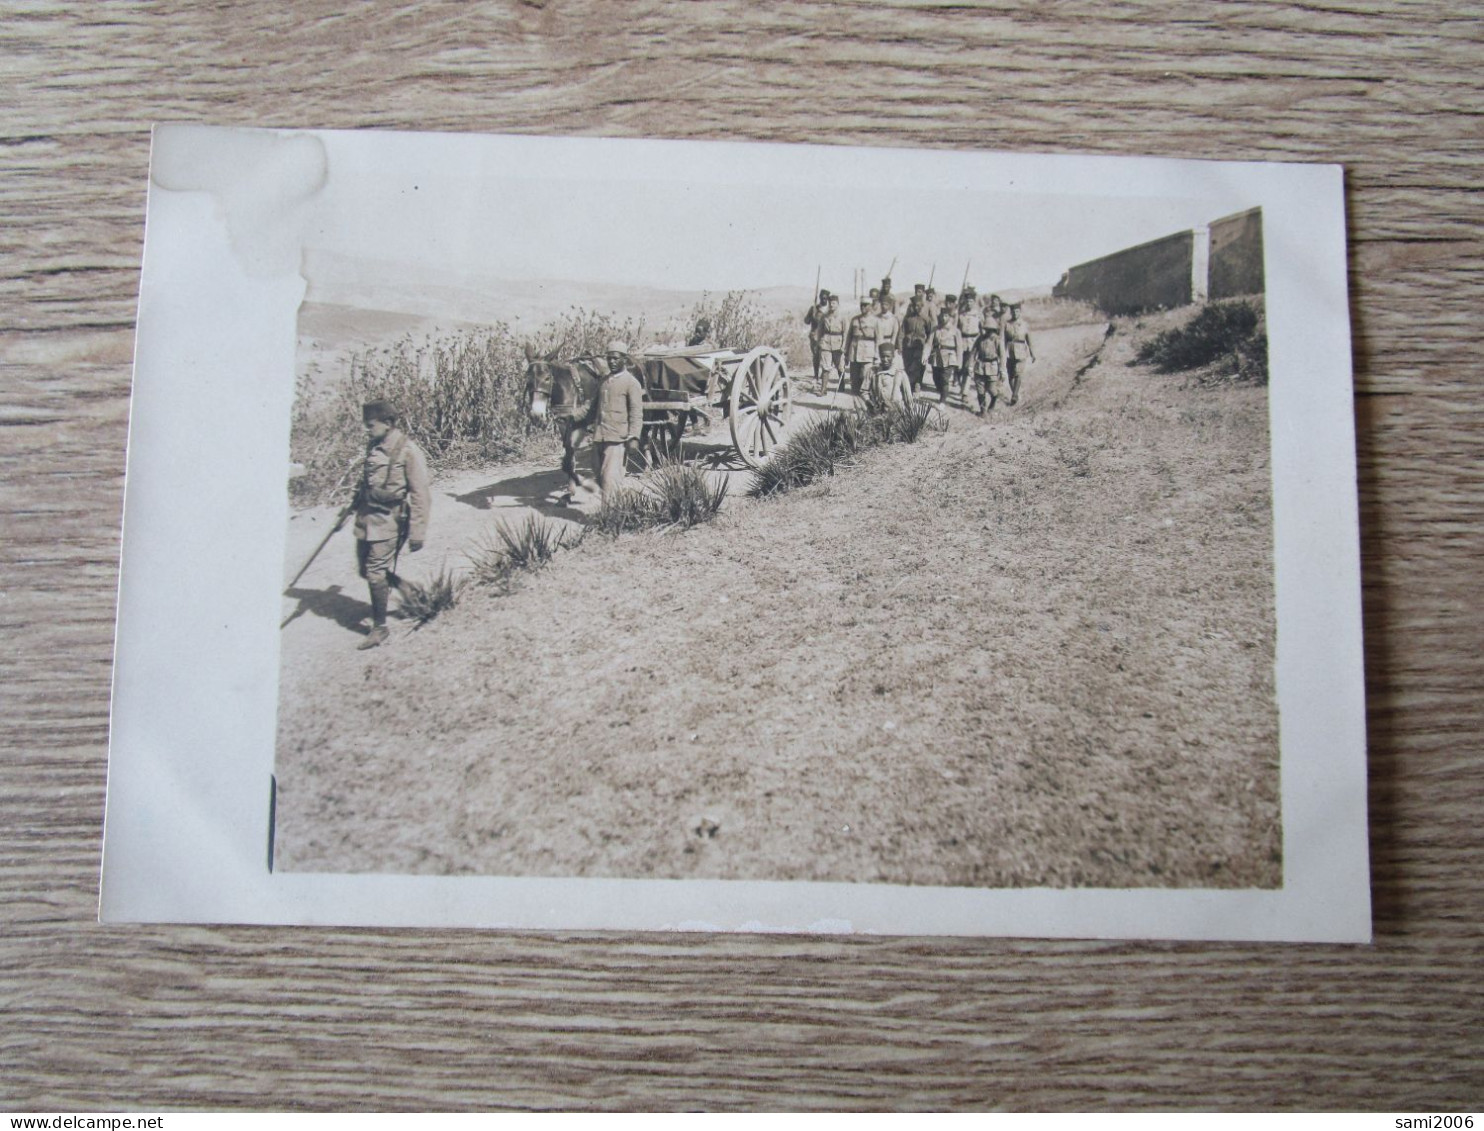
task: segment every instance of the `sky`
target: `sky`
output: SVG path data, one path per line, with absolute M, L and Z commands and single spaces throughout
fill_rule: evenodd
M 312 249 L 429 269 L 510 279 L 561 279 L 710 291 L 813 284 L 818 269 L 822 286 L 849 294 L 856 266 L 874 286 L 895 258 L 894 289 L 904 291 L 932 276 L 939 291 L 957 290 L 966 270 L 981 290 L 1050 285 L 1070 266 L 1249 207 L 1254 201 L 1221 191 L 1220 178 L 1159 179 L 1160 186 L 1197 190 L 1175 194 L 1099 193 L 1096 176 L 1041 180 L 1022 191 L 991 175 L 982 187 L 965 178 L 912 175 L 915 151 L 837 151 L 843 155 L 870 154 L 863 177 L 856 168 L 770 176 L 766 159 L 728 168 L 717 156 L 748 151 L 743 147 L 710 147 L 693 166 L 678 146 L 654 155 L 600 142 L 591 154 L 569 148 L 530 157 L 472 144 L 412 143 L 435 135 L 358 135 L 348 145 L 332 133 L 330 175 L 305 241 Z M 817 147 L 791 147 L 817 157 Z

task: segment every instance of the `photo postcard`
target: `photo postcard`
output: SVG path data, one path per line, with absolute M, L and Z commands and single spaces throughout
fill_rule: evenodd
M 778 145 L 159 126 L 154 134 L 129 444 L 101 909 L 104 920 L 1368 942 L 1370 925 L 1356 487 L 1342 177 L 1337 167 Z

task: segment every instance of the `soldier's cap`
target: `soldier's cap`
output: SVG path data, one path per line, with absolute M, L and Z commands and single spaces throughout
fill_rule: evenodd
M 878 348 L 882 351 L 894 351 L 896 347 L 895 341 L 887 340 L 880 343 Z
M 872 298 L 878 297 L 880 293 L 879 288 L 870 288 L 869 292 L 869 296 Z
M 819 292 L 819 297 L 822 299 L 828 299 L 830 296 L 830 292 L 826 289 L 821 289 Z
M 914 292 L 924 292 L 926 289 L 925 284 L 919 283 L 914 284 Z
M 883 289 L 889 289 L 890 285 L 892 281 L 890 276 L 882 278 L 881 282 L 882 282 Z
M 954 294 L 947 294 L 945 297 L 945 303 L 951 303 L 956 301 L 958 296 Z
M 860 298 L 860 304 L 862 311 L 872 305 L 872 299 L 867 297 Z
M 930 295 L 935 295 L 938 293 L 935 287 L 929 286 L 925 292 Z
M 380 398 L 363 403 L 362 413 L 364 423 L 379 421 L 394 425 L 397 421 L 397 413 L 394 407 L 389 401 Z
M 606 349 L 608 355 L 616 355 L 628 356 L 630 352 L 629 344 L 620 339 L 615 339 L 608 342 Z

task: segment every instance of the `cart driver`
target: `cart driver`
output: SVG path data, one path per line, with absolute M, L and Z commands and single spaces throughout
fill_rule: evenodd
M 606 357 L 609 372 L 598 384 L 583 426 L 592 435 L 594 452 L 594 469 L 602 496 L 606 500 L 621 483 L 626 473 L 626 457 L 631 450 L 636 450 L 643 425 L 644 392 L 642 383 L 630 368 L 630 348 L 623 340 L 613 340 L 607 344 Z

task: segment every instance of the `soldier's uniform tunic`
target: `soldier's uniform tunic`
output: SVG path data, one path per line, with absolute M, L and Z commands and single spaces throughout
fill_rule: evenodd
M 368 444 L 355 510 L 355 530 L 359 574 L 369 583 L 374 628 L 385 625 L 390 586 L 401 586 L 393 570 L 399 550 L 408 539 L 420 545 L 426 537 L 431 498 L 429 473 L 424 452 L 399 429 L 394 427 L 379 440 Z
M 888 306 L 877 316 L 878 332 L 878 355 L 880 343 L 887 342 L 897 343 L 900 321 L 892 308 Z
M 815 380 L 820 380 L 822 369 L 822 347 L 823 323 L 827 310 L 827 305 L 816 302 L 805 315 L 805 322 L 809 329 L 809 340 Z
M 630 442 L 638 442 L 643 426 L 643 385 L 632 371 L 626 368 L 603 378 L 595 391 L 592 404 L 582 425 L 592 430 L 594 445 L 594 471 L 598 478 L 601 492 L 605 499 L 625 476 L 625 458 Z
M 920 311 L 915 313 L 911 312 L 903 319 L 901 329 L 901 355 L 904 368 L 908 375 L 911 389 L 914 394 L 921 384 L 925 368 L 925 358 L 924 353 L 927 342 L 932 333 L 932 324 Z
M 946 401 L 949 386 L 956 378 L 962 361 L 963 343 L 961 334 L 952 320 L 947 319 L 935 329 L 928 342 L 927 353 L 933 371 L 935 383 L 941 402 Z
M 975 389 L 980 412 L 993 407 L 1003 390 L 1003 342 L 996 328 L 991 324 L 986 324 L 972 346 L 971 355 Z
M 970 350 L 980 334 L 982 323 L 976 306 L 971 303 L 962 308 L 957 317 L 957 325 L 961 335 L 965 351 Z M 970 375 L 971 366 L 966 358 L 959 375 L 959 386 L 960 396 L 964 394 Z
M 822 362 L 838 375 L 843 373 L 843 353 L 846 335 L 846 321 L 837 309 L 833 311 L 826 310 L 819 321 L 820 331 L 820 348 Z M 821 373 L 821 387 L 823 392 L 824 370 L 822 366 Z
M 876 317 L 867 312 L 856 316 L 851 322 L 846 341 L 846 351 L 850 368 L 851 394 L 859 396 L 872 367 L 878 359 L 877 345 L 879 324 Z
M 1004 322 L 1004 339 L 1006 366 L 1011 396 L 1010 401 L 1012 405 L 1017 403 L 1025 368 L 1034 358 L 1029 325 L 1020 317 L 1011 317 Z

